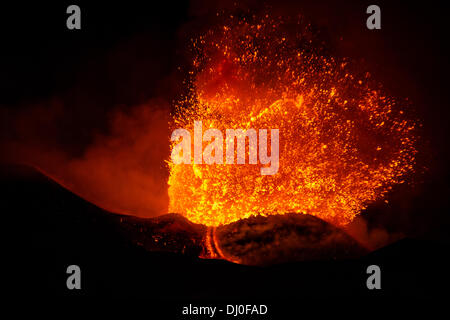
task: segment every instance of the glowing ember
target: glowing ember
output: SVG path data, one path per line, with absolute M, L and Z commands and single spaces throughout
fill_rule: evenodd
M 359 76 L 350 70 L 349 63 L 327 56 L 322 46 L 317 46 L 308 26 L 304 26 L 300 20 L 294 23 L 271 19 L 267 16 L 255 22 L 231 17 L 226 25 L 211 31 L 192 43 L 196 56 L 193 65 L 191 92 L 179 106 L 174 121 L 174 128 L 186 128 L 192 132 L 195 119 L 203 122 L 203 129 L 216 128 L 223 132 L 227 129 L 279 128 L 279 171 L 274 175 L 260 175 L 261 164 L 255 165 L 248 164 L 248 144 L 246 148 L 246 164 L 179 164 L 169 163 L 170 175 L 169 182 L 170 212 L 181 213 L 191 221 L 211 226 L 225 224 L 254 215 L 282 214 L 288 212 L 308 213 L 337 225 L 346 225 L 371 202 L 382 198 L 394 184 L 402 183 L 405 175 L 413 170 L 416 152 L 414 130 L 417 124 L 406 119 L 400 105 L 393 99 L 383 94 L 380 88 L 369 81 L 369 75 Z M 209 144 L 204 142 L 203 148 Z

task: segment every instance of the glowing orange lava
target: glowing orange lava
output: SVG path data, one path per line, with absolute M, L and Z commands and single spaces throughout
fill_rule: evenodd
M 213 165 L 175 164 L 169 161 L 169 211 L 183 214 L 191 221 L 211 226 L 225 224 L 254 215 L 280 214 L 289 212 L 308 213 L 337 225 L 346 225 L 371 202 L 382 199 L 394 184 L 402 183 L 405 176 L 413 170 L 416 151 L 415 123 L 404 116 L 404 105 L 385 95 L 380 87 L 372 82 L 368 74 L 352 72 L 349 61 L 331 58 L 321 46 L 317 45 L 308 25 L 304 25 L 301 19 L 293 23 L 267 17 L 260 19 L 232 19 L 223 26 L 213 30 L 193 41 L 194 59 L 190 94 L 178 105 L 173 128 L 186 128 L 193 132 L 193 120 L 201 120 L 204 128 L 217 128 L 223 132 L 227 129 L 278 128 L 280 137 L 278 174 L 264 176 L 260 174 L 261 164 L 255 165 L 248 164 L 248 152 L 245 165 L 217 164 Z

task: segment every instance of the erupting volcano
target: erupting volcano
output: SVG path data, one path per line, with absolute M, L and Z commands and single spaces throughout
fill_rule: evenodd
M 352 61 L 332 57 L 302 18 L 292 21 L 280 19 L 274 20 L 267 15 L 262 19 L 254 17 L 244 18 L 230 17 L 228 22 L 193 40 L 192 46 L 195 57 L 190 78 L 190 91 L 177 106 L 172 127 L 193 130 L 194 121 L 202 121 L 203 129 L 216 128 L 223 132 L 227 129 L 279 128 L 279 171 L 273 175 L 260 175 L 260 168 L 264 164 L 252 165 L 248 163 L 249 145 L 246 144 L 246 163 L 237 165 L 219 164 L 176 164 L 169 160 L 169 211 L 180 213 L 193 222 L 211 226 L 223 225 L 256 215 L 266 216 L 291 212 L 310 214 L 338 226 L 345 226 L 370 203 L 383 198 L 393 185 L 401 183 L 414 170 L 417 140 L 415 130 L 418 124 L 405 116 L 408 103 L 390 97 L 384 93 L 382 87 L 370 79 L 369 74 L 356 69 Z
M 298 319 L 312 302 L 318 301 L 319 313 L 336 301 L 345 313 L 362 303 L 372 310 L 392 301 L 439 300 L 446 296 L 450 231 L 450 96 L 447 91 L 450 66 L 445 43 L 447 33 L 446 12 L 434 4 L 392 1 L 370 5 L 365 1 L 294 1 L 272 0 L 219 1 L 187 0 L 175 2 L 161 1 L 111 2 L 79 1 L 81 5 L 15 1 L 3 4 L 0 86 L 0 182 L 2 193 L 2 220 L 5 248 L 2 253 L 6 274 L 2 286 L 8 297 L 21 302 L 39 297 L 43 303 L 57 299 L 145 299 L 146 314 L 158 320 L 200 317 Z
M 332 51 L 302 16 L 296 19 L 247 16 L 229 16 L 202 35 L 191 41 L 192 61 L 184 93 L 175 105 L 170 116 L 168 99 L 154 99 L 127 111 L 120 109 L 111 113 L 109 133 L 97 136 L 78 157 L 68 156 L 63 152 L 48 152 L 50 147 L 41 149 L 41 144 L 11 142 L 11 148 L 21 161 L 25 159 L 61 185 L 105 210 L 134 217 L 111 216 L 110 220 L 118 221 L 127 237 L 151 251 L 189 252 L 195 256 L 221 258 L 238 263 L 262 265 L 294 260 L 349 258 L 365 254 L 364 236 L 358 242 L 341 230 L 371 203 L 384 199 L 393 186 L 409 180 L 415 168 L 419 123 L 408 115 L 409 101 L 392 98 L 365 70 L 351 59 L 332 56 Z M 37 136 L 33 129 L 47 125 L 47 121 L 35 123 L 36 117 L 32 112 L 29 117 L 17 117 L 16 127 Z M 60 109 L 57 104 L 49 110 L 51 122 L 58 122 Z M 170 142 L 170 129 L 174 134 L 178 128 L 185 134 Z M 173 157 L 174 150 L 179 151 L 183 161 Z M 220 134 L 207 136 L 210 128 Z M 223 145 L 219 154 L 214 146 Z

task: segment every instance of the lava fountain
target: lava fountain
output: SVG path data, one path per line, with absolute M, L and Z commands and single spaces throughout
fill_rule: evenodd
M 249 145 L 245 144 L 247 159 L 246 164 L 175 164 L 169 160 L 169 211 L 180 213 L 193 222 L 215 227 L 258 215 L 266 216 L 290 212 L 305 213 L 320 218 L 337 226 L 345 226 L 370 203 L 383 198 L 393 185 L 403 183 L 414 168 L 417 136 L 415 132 L 418 123 L 406 117 L 407 102 L 402 102 L 386 95 L 380 85 L 371 80 L 369 73 L 357 70 L 350 60 L 331 57 L 302 18 L 292 21 L 273 19 L 267 15 L 262 18 L 242 18 L 230 17 L 227 22 L 192 41 L 192 49 L 195 57 L 190 78 L 190 91 L 177 105 L 172 127 L 193 130 L 194 121 L 201 121 L 204 129 L 215 128 L 224 132 L 228 129 L 279 128 L 279 171 L 273 175 L 260 175 L 260 168 L 264 164 L 248 164 Z

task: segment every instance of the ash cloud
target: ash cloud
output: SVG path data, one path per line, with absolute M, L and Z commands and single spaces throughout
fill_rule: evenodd
M 1 163 L 20 163 L 32 165 L 75 193 L 107 210 L 144 217 L 152 217 L 167 212 L 168 203 L 167 184 L 168 172 L 165 161 L 169 156 L 169 116 L 171 109 L 171 101 L 177 94 L 181 77 L 177 72 L 169 51 L 173 51 L 173 44 L 147 33 L 132 36 L 100 51 L 92 48 L 90 55 L 77 61 L 79 71 L 70 69 L 65 77 L 74 77 L 70 85 L 62 90 L 56 88 L 44 97 L 28 95 L 26 89 L 14 100 L 0 102 L 0 114 L 2 121 L 2 130 L 0 138 Z M 154 44 L 165 49 L 161 51 L 154 50 Z
M 345 231 L 356 240 L 365 247 L 371 250 L 375 250 L 394 242 L 401 239 L 405 237 L 404 233 L 398 232 L 393 232 L 389 231 L 385 228 L 381 227 L 371 227 L 368 223 L 364 218 L 360 216 L 356 216 L 354 220 L 350 224 L 345 227 Z
M 3 161 L 24 163 L 37 167 L 52 178 L 79 195 L 107 210 L 145 217 L 150 217 L 167 212 L 168 201 L 167 188 L 167 170 L 165 163 L 169 153 L 168 131 L 169 107 L 164 100 L 152 100 L 147 103 L 134 107 L 126 111 L 116 110 L 110 113 L 108 134 L 96 134 L 92 142 L 86 146 L 82 154 L 78 156 L 72 156 L 68 148 L 61 147 L 53 137 L 58 134 L 58 128 L 52 125 L 64 117 L 64 109 L 58 102 L 47 108 L 38 106 L 18 115 L 13 120 L 16 138 L 2 142 Z

